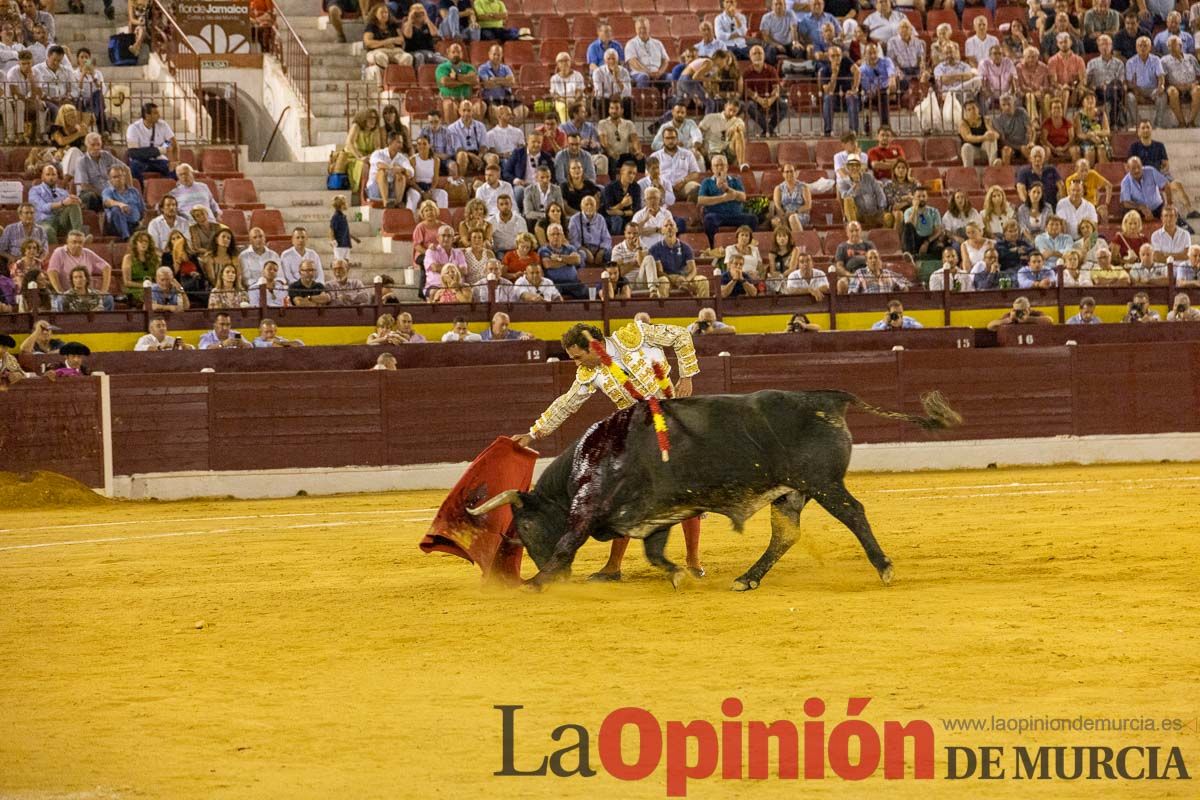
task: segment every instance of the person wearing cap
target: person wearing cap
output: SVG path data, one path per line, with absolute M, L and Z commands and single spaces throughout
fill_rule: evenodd
M 36 321 L 30 334 L 22 343 L 20 350 L 22 354 L 30 353 L 37 354 L 50 354 L 58 352 L 64 343 L 60 340 L 52 337 L 52 333 L 61 330 L 44 320 Z
M 90 349 L 84 344 L 77 342 L 67 342 L 59 351 L 61 355 L 65 356 L 65 365 L 54 370 L 52 374 L 56 377 L 82 377 L 87 374 L 83 369 L 83 362 L 85 357 L 90 355 Z
M 869 171 L 864 169 L 861 156 L 851 155 L 846 162 L 847 177 L 837 180 L 838 195 L 842 200 L 845 219 L 849 221 L 859 221 L 867 228 L 871 229 L 883 227 L 883 215 L 889 208 L 886 196 L 880 184 Z
M 0 334 L 0 385 L 6 385 L 18 382 L 26 377 L 17 360 L 9 351 L 17 346 L 13 337 L 7 334 Z

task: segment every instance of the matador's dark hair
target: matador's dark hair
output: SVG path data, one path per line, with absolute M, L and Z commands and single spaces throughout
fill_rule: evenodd
M 593 340 L 602 340 L 604 336 L 600 329 L 596 326 L 584 323 L 577 323 L 567 330 L 561 337 L 561 342 L 564 348 L 574 347 L 587 351 L 591 343 L 585 333 L 590 335 Z

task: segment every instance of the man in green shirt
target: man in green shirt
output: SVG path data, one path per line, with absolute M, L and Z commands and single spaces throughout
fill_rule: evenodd
M 478 84 L 478 77 L 474 68 L 470 63 L 463 60 L 463 51 L 460 43 L 450 44 L 447 54 L 449 60 L 438 65 L 435 74 L 436 80 L 442 100 L 442 113 L 444 119 L 454 119 L 457 114 L 457 108 L 460 101 L 469 98 Z
M 475 0 L 472 4 L 480 31 L 480 40 L 488 40 L 509 41 L 517 38 L 516 32 L 506 27 L 507 15 L 507 9 L 503 0 Z

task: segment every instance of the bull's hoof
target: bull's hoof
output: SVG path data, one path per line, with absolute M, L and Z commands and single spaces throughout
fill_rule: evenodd
M 682 569 L 675 569 L 669 574 L 669 579 L 674 590 L 678 590 L 684 581 L 685 573 Z
M 546 587 L 545 583 L 536 579 L 536 578 L 524 582 L 522 586 L 522 590 L 532 593 L 540 593 L 545 591 Z
M 885 586 L 891 584 L 894 578 L 894 567 L 889 563 L 884 569 L 879 572 L 880 579 Z
M 689 566 L 687 568 L 688 573 L 694 578 L 699 579 L 706 577 L 706 569 L 702 566 L 695 567 Z
M 736 592 L 744 592 L 757 589 L 759 585 L 759 581 L 742 578 L 740 578 L 735 580 L 731 588 Z
M 594 573 L 587 578 L 588 582 L 618 582 L 622 580 L 622 574 L 619 570 L 615 572 L 604 572 L 602 571 Z

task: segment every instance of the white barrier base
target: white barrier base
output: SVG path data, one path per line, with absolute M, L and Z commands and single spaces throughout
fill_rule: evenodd
M 1200 460 L 1200 433 L 1175 433 L 1150 435 L 1063 437 L 1032 439 L 1008 439 L 855 445 L 850 470 L 868 472 L 895 472 L 983 468 L 990 466 L 1043 466 L 1053 464 L 1086 464 Z M 357 467 L 247 471 L 151 473 L 115 477 L 114 496 L 123 498 L 169 500 L 221 496 L 250 499 L 293 496 L 302 491 L 314 495 L 411 490 L 443 490 L 452 488 L 466 469 L 465 462 L 399 467 Z M 535 474 L 539 474 L 552 459 L 538 459 Z

